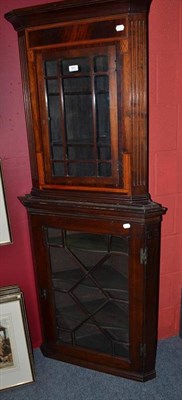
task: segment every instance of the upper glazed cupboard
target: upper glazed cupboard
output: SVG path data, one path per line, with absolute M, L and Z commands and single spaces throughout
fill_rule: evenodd
M 51 6 L 20 10 L 8 14 L 8 18 L 19 32 L 19 42 L 25 41 L 25 48 L 28 65 L 28 76 L 31 99 L 26 99 L 26 108 L 31 106 L 31 119 L 28 115 L 29 130 L 34 139 L 30 138 L 31 157 L 33 181 L 33 186 L 42 189 L 62 189 L 98 191 L 116 192 L 126 195 L 146 193 L 147 189 L 147 103 L 146 80 L 147 49 L 146 44 L 147 20 L 146 14 L 150 1 L 62 1 Z M 50 19 L 48 16 L 51 8 Z
M 43 337 L 42 350 L 45 355 L 98 370 L 143 381 L 154 377 L 157 337 L 160 243 L 160 226 L 165 209 L 151 200 L 148 190 L 148 132 L 147 75 L 148 55 L 147 48 L 148 16 L 151 0 L 63 0 L 55 3 L 15 10 L 5 15 L 6 19 L 12 23 L 18 34 L 32 178 L 32 191 L 19 199 L 27 209 L 35 263 L 35 269 L 41 315 Z

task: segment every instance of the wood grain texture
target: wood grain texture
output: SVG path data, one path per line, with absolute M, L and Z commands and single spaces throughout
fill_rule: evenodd
M 73 0 L 63 0 L 63 1 L 37 6 L 14 10 L 6 14 L 5 17 L 13 25 L 16 30 L 23 30 L 28 27 L 35 26 L 45 25 L 50 23 L 50 14 L 51 16 L 51 22 L 54 23 L 68 21 L 74 21 L 79 13 L 80 18 L 90 18 L 96 15 L 98 16 L 130 13 L 139 12 L 149 12 L 150 5 L 152 0 L 101 0 L 103 1 L 97 0 L 81 0 L 77 1 Z
M 24 84 L 24 96 L 32 169 L 33 187 L 31 193 L 19 199 L 28 212 L 41 312 L 44 341 L 42 345 L 42 351 L 46 356 L 105 372 L 141 381 L 154 378 L 157 338 L 160 242 L 160 229 L 162 217 L 166 210 L 151 200 L 148 191 L 147 154 L 148 150 L 147 101 L 147 17 L 151 0 L 65 0 L 55 3 L 13 11 L 5 16 L 19 33 L 19 39 L 22 64 L 22 77 Z M 61 63 L 63 58 L 73 60 L 83 58 L 89 59 L 89 72 L 83 74 L 79 71 L 77 77 L 89 76 L 92 85 L 86 90 L 92 97 L 90 111 L 92 115 L 94 145 L 90 143 L 97 150 L 97 122 L 94 80 L 97 76 L 107 77 L 110 85 L 109 89 L 101 88 L 99 94 L 107 93 L 110 100 L 111 157 L 104 162 L 113 164 L 113 174 L 102 178 L 98 176 L 68 176 L 68 164 L 66 134 L 64 108 L 64 86 L 61 81 L 69 77 L 69 70 L 65 74 Z M 53 285 L 54 272 L 60 273 L 63 265 L 66 272 L 73 267 L 67 259 L 69 255 L 84 274 L 84 279 L 72 283 L 73 275 L 67 283 L 69 287 L 61 291 L 73 300 L 80 310 L 87 313 L 86 325 L 91 316 L 96 330 L 103 334 L 108 328 L 110 320 L 105 318 L 104 323 L 94 320 L 95 316 L 103 307 L 89 313 L 74 292 L 79 284 L 90 302 L 89 294 L 93 287 L 104 296 L 104 304 L 120 303 L 119 317 L 114 322 L 114 329 L 117 329 L 117 322 L 123 314 L 121 327 L 125 329 L 125 336 L 110 340 L 110 333 L 105 333 L 112 349 L 103 352 L 102 343 L 99 348 L 95 348 L 95 336 L 91 338 L 92 346 L 76 344 L 76 331 L 83 323 L 71 330 L 58 325 L 57 308 L 65 306 L 64 300 L 55 307 L 57 290 Z M 94 278 L 94 271 L 100 266 L 104 275 L 103 260 L 90 266 L 91 254 L 87 253 L 89 264 L 86 268 L 67 241 L 66 237 L 73 234 L 80 234 L 84 243 L 90 240 L 88 250 L 102 257 L 103 247 L 99 250 L 96 241 L 107 242 L 107 252 L 106 259 L 110 259 L 113 251 L 115 262 L 107 264 L 114 275 L 121 265 L 127 266 L 127 286 L 124 300 L 121 294 L 109 295 L 105 283 Z M 49 131 L 50 121 L 53 115 L 49 112 L 48 95 L 58 96 L 59 106 L 62 110 L 61 132 L 63 139 Z M 59 147 L 64 146 L 64 157 L 57 160 L 60 164 L 64 162 L 64 177 L 54 176 L 52 169 L 54 158 L 50 148 L 56 143 Z M 107 58 L 107 68 L 101 68 L 102 73 L 94 70 L 93 63 L 94 57 L 103 55 Z M 118 241 L 127 244 L 126 248 L 112 250 L 112 236 Z M 48 60 L 55 63 L 56 69 L 48 73 L 44 63 Z M 48 92 L 45 84 L 56 81 L 56 90 Z M 58 259 L 51 258 L 51 247 L 60 251 Z M 60 339 L 60 329 L 70 335 L 69 341 Z M 124 24 L 124 30 L 119 33 L 115 30 L 117 24 Z M 115 353 L 116 346 L 123 346 L 125 353 Z M 56 243 L 54 235 L 49 237 L 49 231 L 58 233 L 59 239 Z M 117 279 L 115 278 L 113 291 L 117 291 Z M 100 160 L 98 156 L 93 162 L 98 164 Z M 126 276 L 120 276 L 120 281 L 125 281 Z M 70 128 L 72 137 L 76 130 Z M 87 335 L 87 331 L 83 336 L 87 343 Z M 118 261 L 118 252 L 123 258 Z M 85 250 L 84 245 L 81 249 L 83 255 Z M 79 159 L 70 161 L 80 163 Z M 84 287 L 84 280 L 88 279 L 87 283 Z M 88 285 L 89 278 L 92 283 Z
M 147 65 L 146 32 L 146 22 L 144 18 L 136 18 L 130 22 L 131 42 L 131 119 L 132 141 L 132 150 L 133 186 L 135 188 L 140 188 L 141 191 L 146 190 L 148 172 L 147 171 Z
M 28 59 L 26 49 L 26 41 L 24 33 L 20 33 L 18 36 L 19 44 L 19 50 L 21 67 L 21 71 L 23 90 L 24 106 L 26 121 L 27 132 L 28 138 L 29 150 L 31 170 L 32 180 L 33 186 L 37 187 L 39 182 L 38 178 L 38 174 L 36 156 L 35 146 L 34 131 L 34 121 L 32 113 L 31 102 L 31 93 L 29 84 L 28 63 Z
M 136 380 L 144 381 L 155 377 L 155 364 L 156 348 L 157 326 L 159 258 L 161 211 L 160 207 L 156 205 L 151 217 L 149 205 L 145 208 L 141 205 L 135 208 L 131 205 L 126 207 L 122 206 L 119 209 L 102 205 L 94 205 L 84 204 L 81 208 L 75 202 L 71 205 L 69 201 L 44 201 L 33 198 L 22 199 L 22 201 L 29 210 L 30 220 L 34 246 L 34 252 L 37 263 L 38 285 L 45 288 L 48 294 L 46 299 L 40 297 L 40 304 L 42 309 L 44 340 L 42 350 L 44 354 L 54 358 L 84 366 L 90 368 Z M 130 328 L 130 356 L 129 360 L 104 354 L 87 349 L 66 345 L 57 341 L 57 334 L 53 298 L 53 290 L 50 284 L 50 261 L 46 254 L 43 230 L 43 226 L 60 229 L 78 230 L 84 233 L 112 234 L 125 237 L 130 234 L 129 261 L 129 280 Z M 148 259 L 145 265 L 141 265 L 140 251 L 147 246 L 148 250 Z M 123 223 L 130 222 L 131 228 L 128 230 L 123 228 Z M 146 346 L 146 354 L 140 352 L 143 344 Z M 52 323 L 48 323 L 47 315 L 49 315 Z

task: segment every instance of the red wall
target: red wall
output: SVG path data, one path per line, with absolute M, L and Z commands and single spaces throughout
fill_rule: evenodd
M 167 207 L 168 211 L 163 220 L 162 233 L 161 260 L 161 269 L 159 319 L 159 337 L 165 337 L 179 334 L 180 292 L 182 285 L 182 61 L 182 0 L 153 0 L 150 16 L 150 46 L 149 50 L 150 58 L 150 122 L 149 126 L 150 140 L 150 190 L 153 199 Z
M 180 74 L 180 63 L 182 54 L 182 39 L 181 35 L 182 5 L 181 0 L 174 0 L 171 5 L 171 0 L 153 0 L 150 16 L 150 191 L 153 199 L 168 207 L 168 212 L 164 219 L 162 233 L 161 275 L 160 294 L 159 337 L 166 337 L 178 334 L 179 324 L 180 290 L 182 278 L 182 148 L 182 106 L 180 92 L 182 81 Z M 49 2 L 44 0 L 7 0 L 0 5 L 0 24 L 1 34 L 0 51 L 1 67 L 0 82 L 1 92 L 0 107 L 0 156 L 3 161 L 5 183 L 14 244 L 0 247 L 0 286 L 19 284 L 24 292 L 33 345 L 35 348 L 41 344 L 41 335 L 30 246 L 26 211 L 16 198 L 30 192 L 31 188 L 31 181 L 22 94 L 17 38 L 16 33 L 11 26 L 3 17 L 4 13 L 14 9 Z

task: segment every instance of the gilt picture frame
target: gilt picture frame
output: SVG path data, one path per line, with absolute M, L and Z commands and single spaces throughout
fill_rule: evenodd
M 34 382 L 35 378 L 34 371 L 34 367 L 32 350 L 29 332 L 26 314 L 23 294 L 18 286 L 12 286 L 8 287 L 0 288 L 0 390 L 3 390 L 17 386 Z
M 0 158 L 0 245 L 12 244 L 12 237 L 10 225 L 9 216 L 8 211 L 6 198 L 5 191 L 3 173 L 2 165 L 2 161 Z

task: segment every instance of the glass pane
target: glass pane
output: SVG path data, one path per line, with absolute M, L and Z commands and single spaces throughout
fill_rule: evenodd
M 94 316 L 95 319 L 101 326 L 106 327 L 110 327 L 110 329 L 115 328 L 123 328 L 127 329 L 128 327 L 128 305 L 124 303 L 117 301 L 118 302 L 110 301 L 110 302 L 103 306 L 102 309 L 97 312 Z M 120 338 L 121 341 L 124 338 Z
M 118 237 L 112 236 L 111 238 L 110 245 L 111 251 L 114 252 L 125 253 L 127 256 L 128 252 L 128 237 Z
M 89 252 L 89 258 L 88 255 L 88 251 L 81 249 L 81 250 L 75 248 L 71 249 L 73 254 L 75 255 L 82 265 L 83 263 L 86 269 L 91 269 L 95 265 L 99 263 L 100 264 L 101 264 L 105 261 L 106 253 L 103 252 L 103 253 L 99 251 L 100 252 L 95 251 Z
M 56 76 L 57 74 L 57 61 L 51 60 L 53 61 L 46 61 L 45 64 L 45 72 L 47 76 Z
M 57 319 L 56 317 L 58 328 L 68 329 L 73 331 L 74 330 L 88 318 L 88 317 L 87 313 L 82 310 L 70 296 L 66 293 L 62 293 L 59 291 L 54 290 L 54 294 L 56 307 Z
M 114 345 L 114 354 L 118 355 L 125 358 L 128 358 L 129 352 L 129 344 L 125 343 L 127 344 L 123 343 L 115 342 Z
M 95 79 L 95 88 L 96 92 L 108 92 L 109 90 L 109 79 L 107 75 L 99 75 L 101 76 L 96 76 Z
M 86 73 L 90 72 L 90 68 L 89 59 L 87 58 L 73 58 L 69 59 L 66 59 L 62 61 L 62 74 L 72 74 L 77 72 L 82 73 Z
M 94 57 L 94 70 L 95 72 L 99 72 L 103 71 L 104 72 L 108 71 L 108 57 L 105 55 L 102 55 Z
M 50 140 L 53 141 L 60 141 L 61 139 L 61 126 L 60 107 L 60 103 L 59 96 L 56 95 L 54 96 L 49 95 L 48 98 L 49 117 L 50 133 Z
M 50 250 L 51 268 L 53 273 L 60 273 L 65 271 L 67 272 L 71 270 L 71 271 L 79 268 L 80 266 L 79 264 L 73 256 L 65 251 L 65 248 L 61 247 L 52 246 L 51 245 Z
M 62 231 L 61 229 L 48 228 L 47 233 L 47 240 L 49 244 L 61 245 L 63 244 L 63 240 Z
M 60 330 L 58 327 L 58 339 L 63 342 L 66 343 L 71 344 L 73 339 L 72 340 L 72 336 L 71 331 L 62 328 L 62 325 Z M 59 320 L 58 321 L 59 323 Z
M 53 286 L 55 289 L 64 291 L 64 292 L 68 291 L 74 287 L 76 281 L 78 281 L 82 279 L 83 273 L 79 268 L 75 268 L 73 269 L 60 271 L 60 273 L 57 272 L 57 273 L 52 276 L 52 280 Z
M 112 298 L 116 298 L 126 300 L 128 300 L 128 257 L 124 255 L 115 255 L 111 254 L 106 261 L 104 258 L 103 261 L 92 273 L 92 275 L 101 286 L 109 293 Z
M 78 346 L 85 347 L 93 350 L 102 352 L 112 354 L 112 342 L 97 326 L 89 324 L 90 323 L 86 323 L 76 330 L 75 335 L 75 341 Z
M 99 141 L 103 141 L 107 143 L 110 143 L 110 123 L 109 104 L 109 98 L 108 94 L 97 93 L 96 96 L 96 109 L 97 129 L 97 140 Z
M 64 93 L 66 94 L 71 93 L 69 94 L 78 93 L 86 93 L 84 92 L 91 94 L 91 81 L 90 77 L 81 77 L 77 78 L 71 78 L 63 79 L 63 85 Z
M 53 175 L 56 176 L 63 176 L 61 177 L 65 176 L 65 170 L 64 165 L 63 163 L 53 162 L 52 171 Z
M 47 80 L 47 90 L 49 95 L 52 94 L 59 94 L 59 89 L 58 80 L 52 79 L 53 80 L 49 80 L 51 79 Z
M 112 170 L 111 165 L 110 163 L 104 164 L 106 163 L 100 163 L 99 166 L 98 170 L 98 174 L 99 176 L 108 177 L 112 175 Z
M 65 109 L 66 131 L 66 135 L 68 141 L 80 142 L 80 138 L 82 142 L 91 143 L 93 142 L 93 131 L 92 108 L 92 99 L 91 95 L 65 95 L 64 99 L 65 101 Z
M 90 278 L 86 278 L 82 280 L 80 285 L 78 285 L 74 290 L 73 288 L 73 293 L 82 305 L 88 314 L 97 312 L 96 311 L 107 302 L 107 296 L 103 294 L 101 290 L 95 286 Z
M 110 160 L 111 158 L 111 150 L 109 146 L 101 147 L 102 146 L 98 147 L 98 159 L 101 160 Z
M 52 148 L 52 159 L 55 160 L 63 160 L 63 147 L 59 145 L 53 145 Z
M 94 159 L 94 148 L 90 146 L 85 146 L 80 144 L 79 146 L 68 146 L 68 159 L 71 160 L 79 160 Z
M 70 176 L 87 177 L 91 177 L 96 175 L 95 166 L 94 164 L 90 163 L 70 163 L 68 169 L 68 175 Z
M 101 235 L 97 234 L 85 233 L 71 231 L 67 231 L 66 234 L 66 243 L 67 247 L 73 249 L 75 248 L 90 251 L 97 251 L 101 252 L 105 251 L 107 254 L 109 244 L 109 240 L 107 235 Z

